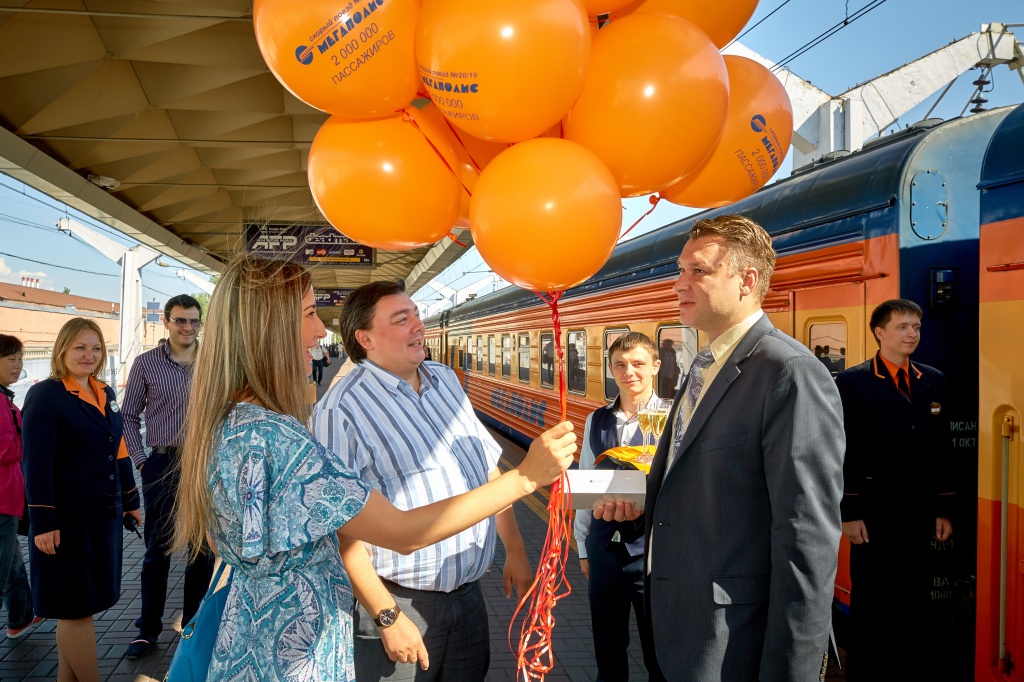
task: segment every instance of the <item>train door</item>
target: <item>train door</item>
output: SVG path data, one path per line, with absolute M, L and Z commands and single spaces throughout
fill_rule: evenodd
M 1020 106 L 1003 120 L 988 146 L 981 179 L 979 257 L 979 360 L 977 365 L 979 385 L 977 523 L 976 644 L 973 679 L 982 682 L 1024 682 L 1024 466 L 1022 440 L 1022 416 L 1024 412 L 1024 355 L 1021 351 L 1021 341 L 1024 336 L 1024 159 L 1020 151 L 1024 145 L 1024 106 Z
M 866 301 L 865 285 L 859 282 L 794 291 L 792 295 L 792 301 L 795 337 L 809 348 L 834 377 L 839 372 L 859 363 L 875 352 L 875 345 L 867 346 L 865 317 Z M 849 542 L 844 536 L 841 540 L 834 594 L 842 611 L 849 614 L 851 584 L 849 569 Z
M 531 371 L 530 354 L 531 349 L 530 340 L 530 334 L 526 333 L 520 333 L 518 343 L 518 378 L 520 383 L 525 384 L 530 384 L 530 369 Z

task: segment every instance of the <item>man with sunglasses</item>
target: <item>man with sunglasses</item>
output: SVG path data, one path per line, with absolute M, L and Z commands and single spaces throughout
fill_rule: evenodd
M 139 659 L 148 653 L 162 631 L 170 562 L 167 550 L 173 530 L 173 507 L 177 492 L 179 447 L 183 440 L 181 431 L 192 381 L 192 369 L 197 353 L 197 338 L 202 325 L 200 304 L 194 297 L 183 294 L 168 299 L 164 311 L 164 324 L 168 334 L 167 342 L 140 355 L 132 365 L 125 388 L 123 406 L 126 445 L 130 456 L 141 475 L 145 514 L 144 534 L 146 550 L 141 573 L 141 614 L 136 623 L 139 635 L 127 648 L 127 659 Z M 187 623 L 196 612 L 212 577 L 213 557 L 208 551 L 186 567 L 182 624 Z

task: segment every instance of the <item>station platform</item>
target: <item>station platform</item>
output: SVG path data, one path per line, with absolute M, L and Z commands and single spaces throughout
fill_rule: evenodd
M 123 597 L 115 607 L 97 615 L 95 619 L 100 678 L 109 682 L 162 682 L 173 656 L 180 628 L 185 560 L 179 556 L 172 561 L 164 632 L 156 647 L 145 658 L 135 661 L 124 658 L 128 645 L 136 635 L 135 621 L 141 608 L 139 576 L 144 553 L 144 543 L 133 534 L 124 534 Z M 573 546 L 565 573 L 572 592 L 554 608 L 555 625 L 553 634 L 554 668 L 544 679 L 548 682 L 591 682 L 597 677 L 585 580 L 579 566 L 578 556 Z M 525 682 L 517 674 L 516 656 L 508 641 L 509 626 L 516 606 L 515 599 L 505 599 L 502 576 L 504 553 L 499 541 L 494 563 L 481 581 L 488 608 L 491 643 L 491 665 L 484 682 Z M 42 682 L 55 679 L 57 664 L 54 621 L 45 621 L 19 640 L 0 639 L 0 682 Z M 542 490 L 515 504 L 515 512 L 532 565 L 536 567 L 547 532 L 547 490 Z M 630 679 L 636 681 L 647 680 L 635 621 L 631 616 Z M 504 449 L 500 467 L 514 467 L 524 456 L 524 450 L 499 435 L 495 436 Z M 322 385 L 317 387 L 317 398 L 321 398 L 341 365 L 336 359 L 325 371 Z M 844 675 L 832 657 L 827 681 L 841 681 Z M 512 648 L 517 646 L 522 612 L 513 629 Z M 6 612 L 0 607 L 0 622 L 6 623 Z

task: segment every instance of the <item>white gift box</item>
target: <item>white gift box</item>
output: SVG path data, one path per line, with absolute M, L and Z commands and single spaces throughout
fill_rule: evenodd
M 597 502 L 629 502 L 639 509 L 643 509 L 646 495 L 646 474 L 638 470 L 621 470 L 597 469 L 595 470 L 566 470 L 566 474 L 572 499 L 572 508 L 577 509 L 592 509 Z

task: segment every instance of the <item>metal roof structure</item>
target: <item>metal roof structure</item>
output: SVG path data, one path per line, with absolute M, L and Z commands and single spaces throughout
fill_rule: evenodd
M 312 198 L 306 175 L 309 147 L 326 115 L 298 100 L 276 81 L 259 51 L 253 29 L 251 0 L 46 0 L 0 0 L 0 171 L 193 268 L 212 274 L 244 246 L 246 224 L 327 224 Z M 349 289 L 374 280 L 404 278 L 411 294 L 458 259 L 473 242 L 469 230 L 452 230 L 464 247 L 447 238 L 432 246 L 409 251 L 377 251 L 372 268 L 318 264 L 314 270 L 314 287 Z M 328 323 L 338 309 L 320 311 Z

